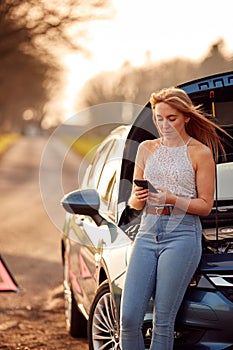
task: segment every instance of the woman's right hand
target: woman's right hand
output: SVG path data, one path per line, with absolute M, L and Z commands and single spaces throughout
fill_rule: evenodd
M 148 189 L 143 189 L 143 187 L 135 186 L 133 192 L 137 200 L 143 202 L 147 201 L 149 193 Z
M 148 198 L 149 193 L 148 189 L 144 189 L 141 187 L 135 185 L 133 188 L 133 190 L 130 198 L 128 203 L 131 208 L 133 208 L 137 210 L 141 210 L 143 209 Z

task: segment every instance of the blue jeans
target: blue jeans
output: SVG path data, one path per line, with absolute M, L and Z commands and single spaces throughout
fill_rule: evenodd
M 142 217 L 140 228 L 135 240 L 126 276 L 121 305 L 121 318 L 120 322 L 121 330 L 121 346 L 122 350 L 141 350 L 145 349 L 141 328 L 150 298 L 153 297 L 154 301 L 154 308 L 153 331 L 150 350 L 173 350 L 174 327 L 176 316 L 184 296 L 186 290 L 200 260 L 201 254 L 201 240 L 202 230 L 199 216 L 187 214 L 182 215 L 160 216 L 144 213 Z

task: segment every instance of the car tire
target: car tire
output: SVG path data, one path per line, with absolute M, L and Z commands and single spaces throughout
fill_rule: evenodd
M 71 292 L 71 311 L 69 323 L 67 326 L 69 332 L 72 337 L 77 338 L 86 338 L 87 334 L 87 321 L 78 308 L 76 302 L 74 298 L 73 292 Z
M 79 309 L 76 302 L 69 277 L 69 273 L 68 260 L 65 257 L 63 265 L 64 287 L 64 295 L 65 309 L 66 327 L 71 336 L 75 338 L 86 338 L 87 334 L 87 321 L 86 319 Z
M 88 327 L 89 349 L 92 350 L 102 349 L 107 349 L 120 350 L 119 337 L 119 323 L 116 316 L 116 313 L 112 295 L 110 291 L 108 282 L 103 282 L 98 289 L 91 308 L 88 323 Z

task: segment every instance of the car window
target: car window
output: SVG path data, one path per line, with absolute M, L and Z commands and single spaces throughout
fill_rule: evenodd
M 118 188 L 119 184 L 117 180 L 120 174 L 119 174 L 121 167 L 122 156 L 124 144 L 124 141 L 120 139 L 115 139 L 107 158 L 106 158 L 102 169 L 99 177 L 99 181 L 97 185 L 97 189 L 99 194 L 101 198 L 101 205 L 103 206 L 103 210 L 108 211 L 108 215 L 114 219 L 116 212 L 117 198 Z
M 110 215 L 114 220 L 116 205 L 116 191 L 113 190 L 116 188 L 116 172 L 115 170 L 112 174 L 113 169 L 111 166 L 109 169 L 108 164 L 105 165 L 108 165 L 104 167 L 103 172 L 101 178 L 102 181 L 100 181 L 98 189 L 98 193 L 100 194 L 102 205 L 102 209 L 107 210 L 109 216 Z
M 111 151 L 113 144 L 113 140 L 110 140 L 110 141 L 102 145 L 98 148 L 97 152 L 92 164 L 87 183 L 88 187 L 97 189 L 99 183 L 99 179 L 101 175 L 102 169 L 103 171 L 103 166 L 105 163 L 106 159 L 108 156 L 110 151 Z

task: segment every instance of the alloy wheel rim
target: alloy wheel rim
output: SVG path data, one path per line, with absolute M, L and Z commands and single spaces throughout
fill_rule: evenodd
M 94 312 L 92 328 L 92 334 L 93 348 L 97 350 L 109 350 L 111 349 L 116 350 L 120 350 L 119 337 L 119 328 L 118 323 L 116 319 L 116 314 L 114 305 L 111 293 L 105 293 L 99 300 L 97 304 Z

